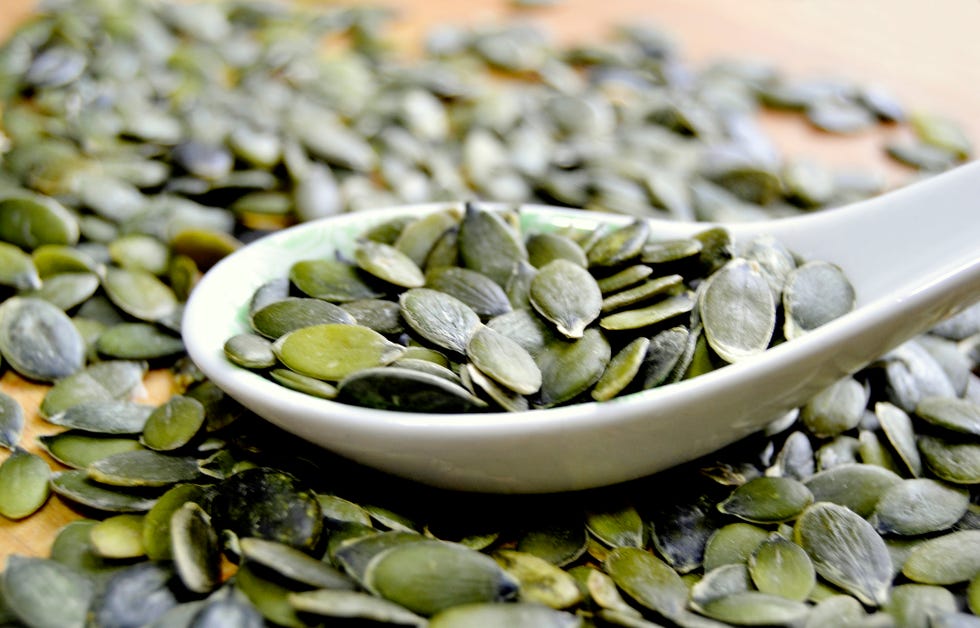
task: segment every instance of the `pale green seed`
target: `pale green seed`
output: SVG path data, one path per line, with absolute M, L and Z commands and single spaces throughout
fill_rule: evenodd
M 360 268 L 371 275 L 396 286 L 407 288 L 415 288 L 422 287 L 426 283 L 424 273 L 412 259 L 394 247 L 386 244 L 369 240 L 360 241 L 355 250 L 355 260 Z
M 73 245 L 77 243 L 80 235 L 78 221 L 75 215 L 52 198 L 32 195 L 9 196 L 0 200 L 0 239 L 27 250 L 32 250 L 46 244 L 57 245 Z
M 695 306 L 695 300 L 690 293 L 685 292 L 677 295 L 670 296 L 649 306 L 641 308 L 624 310 L 604 316 L 600 319 L 600 326 L 604 329 L 616 331 L 639 329 L 656 325 L 683 315 L 690 313 Z
M 70 429 L 53 435 L 45 435 L 38 438 L 39 444 L 57 461 L 71 468 L 82 469 L 95 461 L 113 454 L 142 448 L 137 439 L 129 437 L 116 437 L 98 434 L 82 430 Z
M 583 628 L 583 620 L 576 615 L 531 603 L 520 602 L 512 604 L 468 604 L 449 608 L 433 616 L 428 623 L 429 628 L 481 628 L 487 626 L 506 626 L 510 628 Z
M 895 451 L 913 477 L 919 477 L 922 473 L 922 463 L 916 442 L 916 437 L 911 419 L 904 411 L 888 402 L 877 402 L 874 408 L 875 414 L 881 427 Z
M 472 308 L 480 317 L 485 319 L 511 311 L 511 304 L 503 288 L 488 277 L 474 270 L 452 266 L 446 266 L 437 268 L 426 273 L 425 287 L 443 292 L 455 297 Z
M 640 256 L 650 234 L 650 223 L 643 220 L 637 220 L 627 226 L 619 228 L 603 236 L 588 249 L 587 258 L 590 266 L 610 267 L 625 263 Z
M 159 451 L 169 451 L 177 449 L 189 443 L 200 431 L 205 422 L 205 409 L 203 404 L 196 399 L 180 395 L 174 395 L 163 404 L 154 409 L 148 416 L 143 428 L 140 442 L 148 448 Z
M 597 284 L 604 295 L 619 291 L 637 284 L 652 275 L 653 269 L 649 266 L 641 264 L 635 264 L 611 275 L 597 279 Z
M 475 367 L 495 381 L 507 388 L 520 394 L 528 395 L 536 392 L 541 388 L 542 375 L 532 356 L 515 341 L 489 327 L 481 326 L 470 338 L 466 352 Z
M 148 558 L 152 560 L 169 560 L 173 558 L 171 529 L 173 514 L 187 502 L 199 503 L 205 499 L 205 493 L 203 487 L 192 484 L 178 484 L 159 497 L 145 515 L 142 530 L 142 543 Z
M 200 475 L 196 459 L 188 457 L 169 456 L 150 450 L 136 450 L 111 455 L 94 462 L 87 467 L 87 472 L 90 478 L 102 484 L 123 487 L 151 487 L 164 486 L 198 479 Z
M 536 556 L 518 551 L 502 549 L 494 552 L 493 557 L 501 567 L 519 583 L 521 601 L 526 602 L 539 603 L 554 609 L 568 609 L 582 600 L 582 594 L 572 576 L 560 568 Z
M 383 295 L 381 291 L 370 285 L 361 271 L 355 266 L 336 260 L 308 260 L 297 262 L 289 269 L 289 281 L 299 290 L 310 297 L 321 299 L 331 302 L 340 303 L 379 297 Z
M 585 253 L 579 244 L 569 237 L 555 233 L 538 233 L 531 235 L 527 238 L 526 245 L 529 263 L 536 268 L 541 268 L 556 259 L 564 259 L 583 267 L 589 264 Z
M 106 269 L 103 285 L 107 295 L 117 307 L 133 317 L 149 322 L 155 322 L 163 319 L 172 314 L 177 307 L 177 299 L 172 289 L 153 275 L 145 271 L 111 267 Z
M 459 229 L 459 253 L 464 266 L 482 273 L 501 285 L 505 285 L 517 263 L 521 261 L 527 261 L 527 252 L 519 234 L 505 219 L 501 213 L 483 210 L 472 204 L 467 204 L 464 216 Z
M 647 551 L 634 547 L 620 547 L 613 550 L 603 563 L 604 569 L 627 595 L 642 606 L 668 618 L 675 617 L 684 609 L 688 594 L 687 588 L 679 576 L 665 563 Z
M 980 444 L 967 442 L 963 443 L 950 441 L 937 437 L 923 434 L 918 437 L 919 448 L 928 468 L 939 478 L 957 484 L 967 484 L 971 485 L 980 483 Z
M 25 414 L 20 404 L 17 400 L 0 390 L 0 447 L 12 450 L 16 447 L 20 439 L 25 423 Z
M 902 567 L 902 573 L 912 581 L 925 584 L 947 585 L 970 580 L 980 571 L 980 530 L 960 530 L 924 541 L 916 546 L 910 553 Z
M 67 315 L 55 305 L 41 299 L 24 297 L 13 297 L 4 301 L 0 307 L 0 354 L 13 369 L 26 378 L 49 382 L 67 377 L 78 371 L 84 364 L 85 345 L 83 339 Z
M 715 599 L 705 604 L 700 608 L 700 612 L 713 619 L 735 625 L 748 626 L 793 625 L 804 620 L 810 608 L 804 603 L 778 596 L 756 591 L 745 591 Z
M 147 495 L 144 491 L 128 491 L 119 487 L 109 487 L 91 480 L 86 470 L 56 471 L 51 478 L 51 487 L 54 492 L 61 496 L 83 505 L 99 510 L 111 512 L 144 512 L 150 509 L 155 501 L 155 497 Z
M 364 620 L 374 622 L 381 622 L 403 626 L 416 626 L 423 627 L 431 624 L 422 617 L 411 612 L 399 605 L 361 592 L 322 588 L 316 590 L 288 594 L 288 601 L 298 611 L 318 616 L 336 619 Z
M 181 354 L 184 350 L 184 345 L 180 338 L 165 332 L 153 325 L 146 323 L 122 323 L 109 328 L 100 335 L 96 343 L 96 349 L 100 354 L 111 358 L 135 360 L 152 360 Z
M 320 299 L 310 298 L 289 297 L 269 304 L 251 314 L 251 324 L 254 330 L 266 337 L 275 340 L 280 338 L 292 331 L 317 325 L 336 324 L 355 324 L 353 316 L 335 304 Z
M 278 383 L 290 389 L 324 399 L 334 399 L 338 393 L 337 387 L 327 382 L 311 377 L 283 368 L 272 369 L 269 373 L 270 377 Z
M 800 546 L 782 537 L 774 536 L 759 546 L 749 559 L 748 568 L 754 584 L 759 591 L 797 601 L 806 601 L 816 583 L 816 573 L 810 558 Z
M 35 290 L 22 291 L 20 295 L 26 297 L 40 298 L 67 312 L 79 306 L 95 294 L 100 285 L 100 279 L 97 274 L 90 272 L 67 272 L 45 277 L 41 286 Z
M 49 481 L 52 472 L 48 465 L 42 458 L 17 447 L 0 465 L 0 515 L 9 519 L 18 520 L 29 516 L 41 508 L 47 500 L 50 493 Z
M 788 275 L 783 292 L 783 308 L 785 313 L 784 334 L 787 339 L 795 338 L 846 314 L 853 309 L 855 301 L 855 291 L 840 268 L 827 262 L 811 261 L 800 266 Z
M 856 427 L 860 421 L 867 403 L 867 392 L 861 384 L 851 377 L 845 377 L 817 393 L 802 407 L 800 417 L 809 432 L 819 437 L 835 436 Z
M 553 323 L 558 332 L 567 337 L 574 339 L 581 338 L 587 326 L 597 319 L 601 311 L 602 301 L 601 291 L 590 273 L 576 264 L 563 259 L 557 259 L 540 269 L 531 281 L 529 297 L 531 304 L 539 314 Z
M 840 587 L 870 606 L 880 606 L 888 600 L 893 570 L 890 555 L 884 542 L 869 523 L 847 508 L 826 502 L 818 502 L 802 513 L 794 527 L 794 539 L 810 556 L 818 574 L 826 580 Z
M 52 560 L 11 555 L 2 574 L 2 588 L 5 604 L 22 623 L 31 626 L 69 626 L 80 627 L 85 625 L 86 616 L 95 592 L 95 586 L 89 578 L 72 568 Z
M 337 381 L 359 370 L 381 366 L 391 363 L 401 355 L 404 349 L 371 329 L 354 324 L 324 324 L 301 328 L 288 333 L 277 340 L 273 348 L 280 361 L 289 368 L 301 374 L 324 380 Z
M 734 362 L 762 352 L 769 346 L 775 328 L 776 308 L 768 283 L 756 265 L 746 260 L 737 259 L 730 262 L 709 277 L 700 293 L 698 305 L 705 335 L 710 346 L 720 357 L 728 362 Z
M 288 545 L 255 537 L 246 537 L 239 540 L 242 555 L 249 560 L 273 570 L 290 579 L 316 588 L 336 590 L 353 590 L 358 586 L 351 578 L 330 565 Z
M 815 500 L 813 495 L 806 485 L 790 478 L 780 477 L 758 477 L 735 489 L 732 494 L 717 506 L 720 511 L 753 523 L 777 523 L 794 519 Z
M 894 618 L 896 628 L 912 628 L 917 627 L 930 628 L 935 625 L 932 618 L 957 611 L 957 601 L 950 591 L 941 587 L 919 584 L 901 584 L 893 588 L 891 592 L 891 600 L 882 608 Z
M 81 402 L 47 418 L 47 422 L 64 427 L 82 430 L 99 434 L 137 434 L 142 431 L 148 418 L 153 411 L 153 406 L 120 400 L 103 400 L 89 401 L 81 400 Z
M 220 582 L 221 560 L 218 536 L 211 524 L 211 518 L 200 506 L 192 501 L 188 501 L 172 512 L 170 528 L 172 555 L 177 572 L 183 585 L 189 590 L 196 593 L 208 593 L 217 587 Z
M 256 334 L 244 333 L 234 335 L 227 340 L 223 347 L 224 354 L 231 362 L 244 368 L 255 369 L 269 368 L 277 364 L 271 341 Z
M 921 399 L 915 408 L 915 414 L 933 424 L 948 430 L 976 436 L 980 436 L 980 404 L 970 400 L 951 397 L 932 396 Z
M 425 339 L 441 347 L 464 354 L 470 338 L 480 326 L 479 315 L 463 302 L 447 294 L 426 288 L 416 288 L 403 292 L 399 298 L 402 315 L 409 327 Z
M 90 541 L 96 553 L 104 558 L 121 559 L 129 559 L 138 558 L 145 555 L 145 550 L 143 544 L 143 525 L 144 517 L 140 514 L 121 514 L 109 517 L 95 524 L 90 530 Z
M 902 482 L 902 478 L 892 471 L 878 466 L 852 463 L 836 466 L 819 472 L 804 481 L 817 502 L 831 502 L 848 508 L 861 516 L 867 517 L 872 514 L 882 494 L 889 488 Z
M 931 479 L 922 478 L 903 481 L 890 487 L 881 495 L 870 521 L 883 534 L 896 534 L 910 536 L 940 531 L 950 528 L 966 513 L 969 503 L 969 493 L 965 490 L 949 486 Z
M 705 546 L 703 564 L 706 573 L 721 566 L 729 564 L 747 564 L 749 558 L 757 549 L 760 545 L 768 539 L 769 533 L 764 529 L 751 524 L 738 522 L 726 525 L 715 531 L 708 539 Z
M 42 284 L 41 279 L 31 257 L 15 245 L 0 241 L 0 285 L 13 287 L 18 290 L 38 289 Z
M 612 357 L 603 374 L 593 389 L 591 395 L 597 401 L 605 401 L 616 396 L 631 384 L 645 362 L 650 344 L 650 339 L 641 337 L 634 340 Z
M 540 395 L 541 402 L 546 405 L 561 403 L 569 400 L 584 392 L 598 380 L 606 368 L 611 357 L 611 349 L 608 342 L 600 331 L 594 328 L 588 328 L 581 338 L 573 341 L 555 340 L 547 343 L 545 347 L 534 355 L 542 376 L 542 383 Z

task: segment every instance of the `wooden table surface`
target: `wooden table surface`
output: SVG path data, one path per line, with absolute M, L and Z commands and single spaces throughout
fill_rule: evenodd
M 946 114 L 961 123 L 980 148 L 980 43 L 976 35 L 980 20 L 980 0 L 715 0 L 565 0 L 547 8 L 517 9 L 507 0 L 393 0 L 387 4 L 399 7 L 400 18 L 392 32 L 408 52 L 419 44 L 420 35 L 435 24 L 474 24 L 516 18 L 542 24 L 560 41 L 597 41 L 618 23 L 650 22 L 674 34 L 685 59 L 696 65 L 725 55 L 772 59 L 787 75 L 802 78 L 841 77 L 884 86 L 911 109 Z M 811 156 L 825 163 L 876 169 L 894 182 L 911 174 L 883 157 L 881 146 L 886 136 L 904 131 L 889 128 L 847 137 L 831 137 L 814 131 L 797 116 L 771 114 L 763 121 L 785 153 Z M 78 515 L 53 496 L 39 514 L 18 523 L 0 518 L 0 565 L 11 554 L 46 555 L 55 531 Z M 36 410 L 45 390 L 7 372 L 0 380 L 0 390 L 15 395 L 30 415 L 23 443 L 35 452 L 34 437 L 54 430 L 39 420 Z M 35 0 L 0 0 L 0 40 L 35 11 Z M 159 402 L 169 394 L 169 381 L 159 372 L 148 377 L 144 401 Z

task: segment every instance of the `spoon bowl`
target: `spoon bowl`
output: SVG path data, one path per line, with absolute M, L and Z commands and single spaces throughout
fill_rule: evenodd
M 232 397 L 272 423 L 350 459 L 393 474 L 445 488 L 486 492 L 537 493 L 585 489 L 638 478 L 711 452 L 764 427 L 838 379 L 861 368 L 888 351 L 980 298 L 980 163 L 973 163 L 868 201 L 800 217 L 725 225 L 737 241 L 769 233 L 805 259 L 830 261 L 841 267 L 857 291 L 855 310 L 807 334 L 749 358 L 695 378 L 611 400 L 515 413 L 427 414 L 377 410 L 324 400 L 293 391 L 227 361 L 222 348 L 226 338 L 249 330 L 248 303 L 255 290 L 269 279 L 285 277 L 294 261 L 352 253 L 355 238 L 371 227 L 399 217 L 415 217 L 447 208 L 445 203 L 408 206 L 346 214 L 300 225 L 269 235 L 233 253 L 209 270 L 192 293 L 184 314 L 183 337 L 189 355 L 209 378 Z M 571 230 L 590 231 L 606 224 L 626 225 L 632 217 L 571 209 L 521 205 L 520 216 L 525 232 Z M 659 238 L 687 237 L 712 226 L 706 223 L 652 221 L 652 233 Z

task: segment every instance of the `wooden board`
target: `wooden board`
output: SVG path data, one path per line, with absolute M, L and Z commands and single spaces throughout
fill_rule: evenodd
M 724 55 L 773 59 L 787 75 L 803 78 L 839 77 L 880 84 L 900 97 L 911 109 L 944 113 L 961 122 L 980 147 L 980 45 L 975 33 L 980 21 L 980 3 L 976 0 L 944 0 L 935 3 L 918 0 L 607 0 L 565 0 L 552 7 L 518 11 L 508 0 L 397 0 L 401 16 L 393 33 L 408 53 L 417 48 L 422 34 L 434 25 L 487 23 L 516 18 L 542 24 L 560 41 L 597 41 L 619 23 L 650 22 L 674 34 L 684 57 L 696 66 Z M 845 138 L 827 136 L 813 130 L 796 116 L 770 114 L 763 122 L 786 154 L 807 155 L 825 163 L 876 169 L 895 182 L 911 173 L 882 157 L 882 141 L 899 130 L 881 129 Z M 79 515 L 53 497 L 39 514 L 19 523 L 0 518 L 0 565 L 11 554 L 46 555 L 56 530 Z M 29 421 L 23 443 L 36 452 L 35 437 L 54 430 L 37 416 L 37 407 L 46 389 L 7 372 L 0 380 L 0 390 L 15 396 L 28 411 Z M 30 0 L 2 0 L 0 40 L 31 15 L 35 3 Z M 153 373 L 147 380 L 144 401 L 157 403 L 168 396 L 171 384 L 164 373 Z

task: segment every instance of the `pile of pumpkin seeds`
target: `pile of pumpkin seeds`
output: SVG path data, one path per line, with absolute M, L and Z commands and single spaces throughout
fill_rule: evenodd
M 758 129 L 759 107 L 794 109 L 827 132 L 854 132 L 873 124 L 908 124 L 914 140 L 885 150 L 928 174 L 970 158 L 970 141 L 950 120 L 931 114 L 910 114 L 885 93 L 849 83 L 790 79 L 765 64 L 726 60 L 699 69 L 686 66 L 669 36 L 650 27 L 628 26 L 607 43 L 559 48 L 527 25 L 433 31 L 422 58 L 404 61 L 385 40 L 385 9 L 336 7 L 313 13 L 279 4 L 93 0 L 54 0 L 0 47 L 2 130 L 0 169 L 0 364 L 5 376 L 50 383 L 39 415 L 63 431 L 24 443 L 25 407 L 0 392 L 0 446 L 11 451 L 0 465 L 0 515 L 15 521 L 31 516 L 56 494 L 82 516 L 59 531 L 47 557 L 10 556 L 0 577 L 0 622 L 28 626 L 394 625 L 441 626 L 973 626 L 980 608 L 980 441 L 980 311 L 976 306 L 836 384 L 767 430 L 704 459 L 628 484 L 575 494 L 526 497 L 459 494 L 423 487 L 350 464 L 284 434 L 231 401 L 185 359 L 178 332 L 181 308 L 200 273 L 241 243 L 297 221 L 403 202 L 469 199 L 547 203 L 677 219 L 739 220 L 816 210 L 881 192 L 880 179 L 781 157 Z M 134 403 L 148 369 L 173 371 L 176 392 L 159 405 Z
M 469 203 L 462 212 L 455 206 L 414 219 L 390 221 L 359 235 L 351 260 L 328 256 L 294 262 L 287 276 L 270 280 L 255 292 L 249 304 L 251 331 L 229 337 L 224 346 L 228 359 L 239 366 L 254 369 L 292 389 L 357 405 L 413 412 L 520 411 L 592 400 L 600 401 L 684 379 L 754 355 L 843 315 L 853 307 L 855 292 L 839 267 L 820 261 L 801 262 L 770 236 L 759 236 L 738 248 L 725 228 L 707 228 L 689 238 L 659 239 L 646 219 L 589 231 L 521 233 L 521 209 L 500 211 Z

